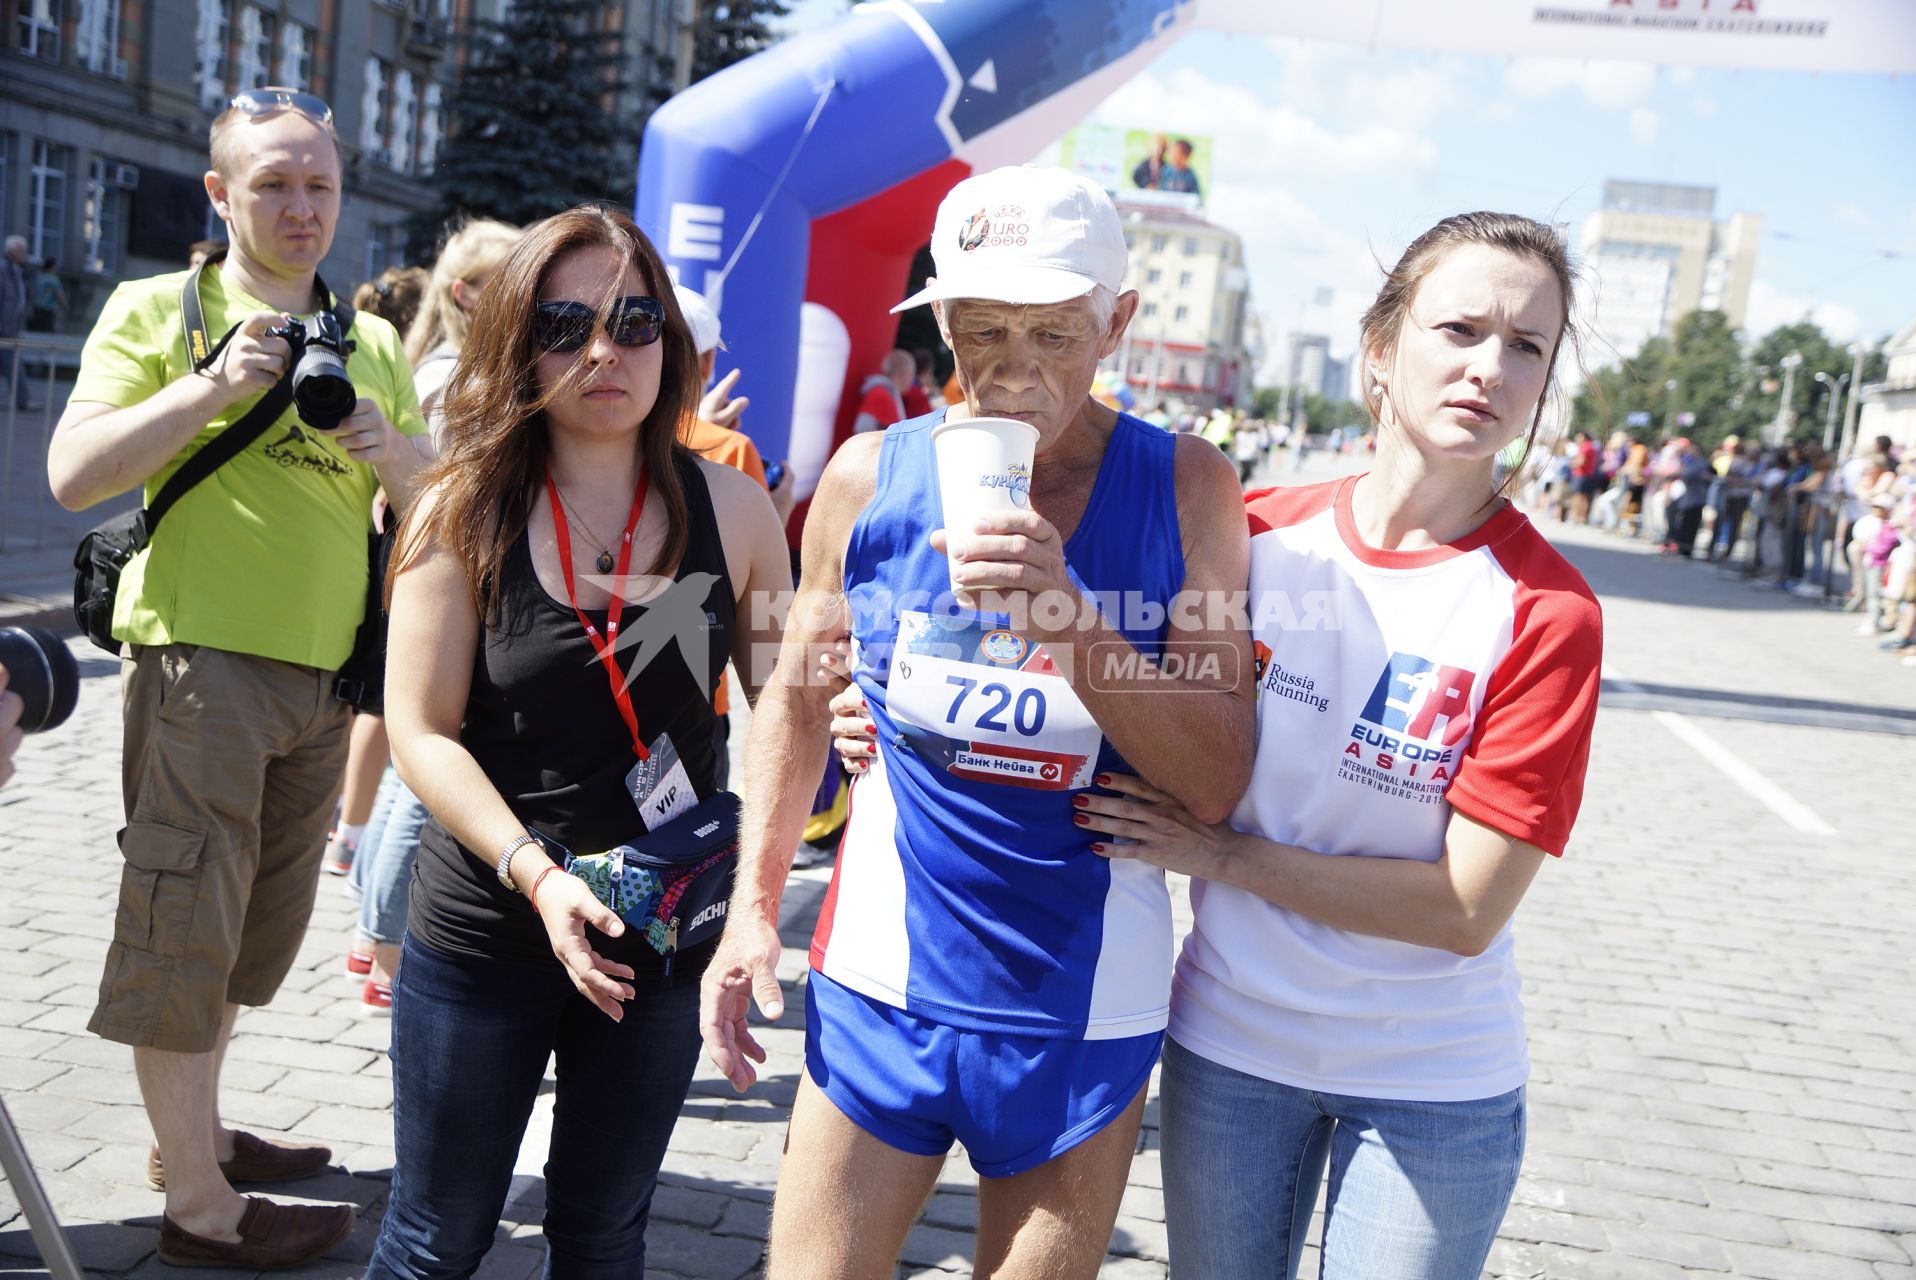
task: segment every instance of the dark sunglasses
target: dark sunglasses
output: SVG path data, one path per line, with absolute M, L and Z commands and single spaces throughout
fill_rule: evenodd
M 534 321 L 534 341 L 541 350 L 550 353 L 568 353 L 580 350 L 590 339 L 598 320 L 598 310 L 576 300 L 536 303 Z M 619 298 L 615 304 L 607 328 L 608 335 L 614 343 L 624 347 L 643 347 L 657 341 L 663 331 L 664 309 L 659 299 L 641 294 Z
M 242 91 L 230 100 L 229 106 L 254 119 L 284 110 L 293 110 L 323 126 L 332 126 L 333 116 L 330 108 L 324 100 L 312 94 L 281 87 L 264 87 Z

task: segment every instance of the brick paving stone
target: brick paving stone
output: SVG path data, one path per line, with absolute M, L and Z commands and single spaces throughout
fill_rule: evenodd
M 1637 1258 L 1664 1262 L 1674 1266 L 1703 1271 L 1725 1271 L 1729 1269 L 1727 1258 L 1721 1245 L 1707 1237 L 1690 1232 L 1618 1222 L 1604 1224 L 1603 1229 L 1615 1251 Z
M 1832 1254 L 1780 1249 L 1767 1246 L 1731 1242 L 1725 1248 L 1737 1273 L 1765 1280 L 1877 1280 L 1871 1263 Z
M 655 1260 L 660 1267 L 697 1280 L 740 1280 L 757 1268 L 763 1254 L 760 1242 L 724 1236 L 676 1224 L 659 1224 L 647 1232 L 647 1266 Z
M 1904 1264 L 1913 1261 L 1907 1252 L 1883 1232 L 1818 1223 L 1786 1221 L 1782 1224 L 1794 1244 L 1800 1249 L 1868 1260 Z

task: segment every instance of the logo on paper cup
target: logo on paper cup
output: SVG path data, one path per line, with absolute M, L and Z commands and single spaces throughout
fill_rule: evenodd
M 1005 490 L 1014 506 L 1022 510 L 1029 506 L 1030 468 L 1023 464 L 1013 463 L 1005 471 L 981 475 L 979 485 L 984 488 Z

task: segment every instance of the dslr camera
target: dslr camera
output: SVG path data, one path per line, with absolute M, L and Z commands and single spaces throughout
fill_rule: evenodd
M 355 409 L 358 397 L 345 365 L 351 349 L 334 314 L 321 310 L 309 323 L 293 317 L 284 325 L 267 330 L 267 335 L 285 340 L 291 349 L 293 399 L 298 416 L 307 426 L 320 431 L 332 432 Z
M 19 696 L 25 704 L 20 726 L 28 734 L 52 730 L 66 721 L 76 708 L 81 677 L 78 664 L 64 642 L 48 630 L 37 626 L 0 627 L 0 667 L 7 669 L 7 690 Z

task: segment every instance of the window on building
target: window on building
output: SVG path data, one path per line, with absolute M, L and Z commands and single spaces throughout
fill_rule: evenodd
M 436 152 L 441 138 L 443 109 L 441 85 L 430 82 L 426 87 L 420 123 L 417 162 L 420 172 L 430 172 L 436 163 Z
M 200 103 L 203 109 L 213 111 L 221 110 L 228 96 L 226 90 L 227 68 L 225 55 L 229 23 L 228 0 L 196 0 L 196 77 L 198 82 Z
M 1183 254 L 1187 257 L 1195 257 L 1198 253 L 1198 241 L 1196 237 L 1186 237 L 1183 243 Z
M 1185 305 L 1180 305 L 1176 307 L 1174 314 L 1174 320 L 1181 322 L 1188 319 L 1190 312 L 1190 308 Z
M 413 74 L 403 67 L 395 73 L 392 99 L 393 105 L 389 148 L 392 167 L 401 172 L 410 172 L 413 164 L 413 140 L 417 103 Z
M 1192 285 L 1194 277 L 1193 273 L 1189 271 L 1180 272 L 1179 282 L 1178 283 L 1180 288 L 1188 288 Z
M 62 18 L 62 0 L 20 0 L 16 30 L 16 48 L 27 55 L 57 62 L 60 56 L 60 41 Z
M 235 89 L 259 88 L 269 85 L 274 44 L 275 17 L 248 3 L 241 8 L 241 29 Z
M 1147 302 L 1143 304 L 1142 315 L 1145 318 L 1151 318 L 1156 316 L 1158 312 L 1158 305 L 1154 302 Z
M 1155 253 L 1163 251 L 1168 243 L 1168 237 L 1164 234 L 1154 234 L 1151 239 L 1151 251 Z
M 1152 268 L 1148 271 L 1146 280 L 1147 284 L 1156 284 L 1161 280 L 1162 274 L 1161 270 L 1157 268 Z
M 83 209 L 82 234 L 83 239 L 82 270 L 97 274 L 117 274 L 120 268 L 131 191 L 137 183 L 137 168 L 96 155 L 91 159 Z
M 1181 360 L 1177 366 L 1175 380 L 1182 385 L 1189 386 L 1194 384 L 1194 377 L 1192 364 Z
M 408 248 L 404 222 L 369 224 L 366 243 L 365 278 L 371 280 L 389 267 L 402 265 L 406 262 Z
M 289 20 L 281 24 L 277 84 L 303 91 L 309 87 L 311 73 L 311 32 L 303 24 Z
M 68 199 L 67 191 L 71 160 L 71 149 L 36 139 L 32 154 L 29 234 L 29 254 L 42 260 L 64 258 L 63 236 Z
M 368 56 L 365 63 L 361 110 L 359 146 L 371 157 L 385 163 L 389 162 L 384 132 L 386 122 L 387 72 L 384 62 L 376 56 Z
M 80 0 L 79 18 L 75 34 L 75 55 L 89 71 L 125 78 L 126 64 L 118 56 L 121 8 L 121 0 Z

